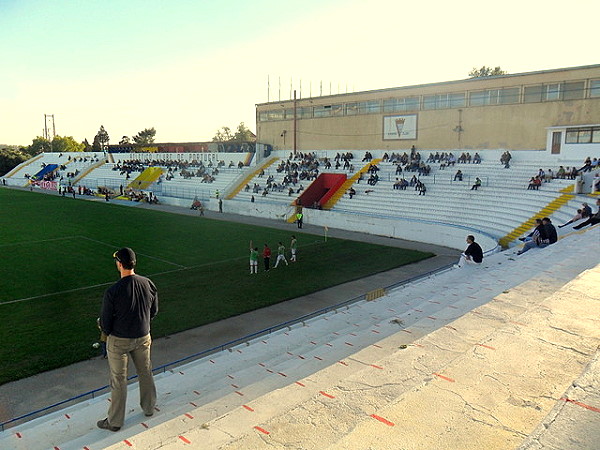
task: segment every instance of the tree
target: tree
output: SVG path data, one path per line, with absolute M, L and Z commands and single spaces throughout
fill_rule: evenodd
M 130 144 L 130 138 L 127 136 L 123 136 L 121 140 L 119 141 L 119 145 L 125 145 Z
M 54 136 L 56 137 L 52 140 L 51 147 L 53 152 L 63 153 L 70 152 L 83 152 L 85 149 L 85 144 L 76 142 L 72 136 L 67 136 L 63 137 L 59 136 Z
M 220 130 L 218 130 L 212 140 L 214 142 L 253 142 L 256 138 L 254 134 L 245 126 L 244 122 L 241 122 L 238 126 L 235 133 L 233 135 L 230 128 L 224 125 Z
M 227 142 L 232 140 L 233 139 L 233 135 L 231 134 L 231 130 L 228 126 L 224 126 L 219 130 L 218 130 L 213 138 L 213 142 Z
M 92 151 L 92 147 L 89 143 L 86 137 L 82 143 L 85 152 L 89 152 Z
M 101 152 L 102 150 L 102 146 L 100 142 L 100 138 L 98 134 L 94 137 L 94 138 L 92 146 L 92 150 L 95 152 Z
M 245 126 L 244 122 L 241 122 L 238 126 L 236 132 L 233 137 L 233 140 L 243 142 L 250 142 L 255 140 L 255 135 Z
M 22 149 L 10 148 L 4 148 L 0 150 L 0 176 L 4 175 L 23 162 L 29 159 L 29 155 L 23 152 Z
M 504 75 L 508 73 L 506 71 L 502 70 L 500 66 L 496 66 L 493 70 L 491 67 L 482 66 L 480 69 L 474 68 L 468 73 L 469 77 L 473 78 L 488 77 L 493 76 Z
M 110 139 L 108 134 L 104 128 L 102 124 L 100 128 L 94 139 L 94 143 L 93 148 L 96 151 L 104 151 L 108 147 L 109 141 Z M 99 147 L 99 149 L 98 150 L 95 146 L 97 143 Z
M 141 145 L 148 145 L 153 143 L 155 138 L 156 132 L 155 128 L 153 127 L 149 129 L 147 128 L 139 132 L 137 135 L 133 136 L 133 140 L 136 144 Z
M 39 136 L 32 140 L 32 144 L 28 146 L 26 151 L 29 155 L 34 156 L 44 152 L 51 152 L 51 142 L 43 137 Z

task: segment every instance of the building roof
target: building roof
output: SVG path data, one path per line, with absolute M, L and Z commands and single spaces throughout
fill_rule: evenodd
M 512 78 L 527 76 L 579 70 L 600 69 L 600 64 L 589 65 L 543 70 L 491 76 L 485 77 L 475 77 L 463 79 L 439 82 L 427 83 L 414 85 L 402 86 L 362 91 L 359 91 L 311 97 L 304 97 L 297 100 L 336 98 L 360 94 L 394 91 L 401 89 L 414 89 L 427 87 L 438 86 L 470 82 L 475 82 L 485 80 L 494 80 Z M 255 106 L 269 105 L 270 104 L 293 102 L 293 99 L 289 99 L 258 103 Z

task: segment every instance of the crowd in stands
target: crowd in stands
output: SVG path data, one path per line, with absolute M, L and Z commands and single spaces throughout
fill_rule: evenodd
M 524 242 L 524 246 L 517 253 L 518 256 L 534 248 L 544 248 L 558 241 L 557 231 L 550 219 L 546 217 L 542 219 L 536 219 L 536 225 L 533 231 L 526 236 L 518 239 Z M 596 204 L 598 208 L 597 212 L 593 215 L 591 207 L 586 202 L 582 203 L 582 207 L 577 210 L 577 214 L 571 219 L 564 224 L 557 226 L 562 228 L 585 219 L 585 221 L 577 225 L 573 226 L 573 229 L 578 230 L 586 226 L 600 224 L 600 199 L 596 199 Z
M 201 182 L 208 183 L 212 183 L 219 172 L 226 164 L 222 159 L 215 164 L 212 160 L 205 164 L 201 161 L 196 160 L 188 161 L 175 161 L 159 159 L 146 159 L 144 160 L 128 160 L 120 161 L 113 167 L 112 171 L 119 171 L 121 175 L 126 175 L 126 179 L 129 179 L 131 174 L 135 172 L 140 173 L 149 167 L 159 167 L 164 168 L 168 171 L 165 176 L 160 178 L 159 182 L 172 180 L 178 174 L 185 179 L 198 178 L 202 178 Z M 244 164 L 240 161 L 237 166 L 238 169 L 244 168 Z M 228 168 L 235 168 L 235 163 L 230 161 Z
M 309 153 L 297 152 L 295 155 L 291 152 L 288 159 L 280 163 L 276 168 L 276 172 L 284 176 L 278 183 L 273 175 L 269 175 L 266 180 L 264 187 L 255 182 L 251 190 L 253 194 L 261 194 L 264 198 L 270 192 L 274 191 L 281 192 L 287 190 L 289 197 L 294 193 L 301 193 L 304 189 L 302 181 L 310 182 L 318 177 L 320 163 L 315 153 Z M 257 176 L 257 178 L 263 178 L 265 174 L 264 168 Z M 250 186 L 248 183 L 245 187 L 246 192 L 250 191 Z M 254 195 L 250 201 L 254 201 Z
M 580 168 L 574 167 L 565 167 L 561 165 L 555 172 L 550 168 L 545 171 L 544 169 L 540 168 L 535 176 L 531 177 L 528 184 L 527 190 L 538 190 L 542 184 L 550 182 L 554 179 L 560 179 L 575 180 L 581 172 L 582 173 L 589 172 L 600 168 L 599 162 L 597 158 L 591 159 L 591 157 L 587 157 L 584 162 L 584 165 Z M 594 190 L 598 190 L 600 186 L 595 186 L 596 181 L 594 181 Z
M 469 152 L 463 152 L 457 159 L 454 154 L 450 152 L 449 153 L 443 152 L 436 152 L 435 154 L 431 153 L 426 161 L 429 163 L 439 163 L 441 164 L 440 168 L 442 169 L 446 167 L 455 165 L 456 163 L 461 164 L 480 164 L 482 160 L 480 156 L 477 152 L 472 156 Z
M 284 178 L 282 182 L 286 187 L 289 183 L 295 185 L 301 180 L 311 181 L 317 178 L 319 174 L 319 169 L 320 163 L 315 153 L 306 153 L 298 152 L 295 156 L 290 153 L 290 158 L 280 163 L 276 170 L 279 173 L 284 173 Z

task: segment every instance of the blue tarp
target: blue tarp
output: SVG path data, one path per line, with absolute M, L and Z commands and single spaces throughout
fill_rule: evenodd
M 46 174 L 50 173 L 54 171 L 59 167 L 58 164 L 49 164 L 40 171 L 35 175 L 31 178 L 34 180 L 42 180 Z

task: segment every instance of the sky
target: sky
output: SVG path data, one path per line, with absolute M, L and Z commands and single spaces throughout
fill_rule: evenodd
M 305 97 L 464 79 L 473 67 L 499 66 L 510 74 L 600 63 L 598 24 L 600 4 L 597 0 L 573 0 L 569 2 L 550 0 L 507 0 L 495 3 L 470 0 L 277 0 L 0 0 L 0 144 L 27 145 L 44 131 L 44 114 L 54 114 L 56 134 L 90 142 L 103 124 L 113 144 L 146 128 L 156 128 L 156 142 L 208 142 L 223 125 L 235 129 L 241 121 L 256 132 L 255 104 L 288 99 L 293 89 Z

